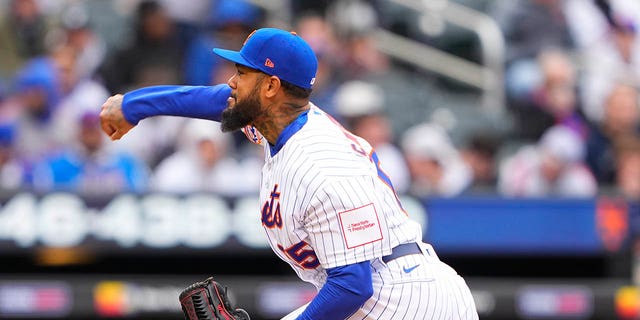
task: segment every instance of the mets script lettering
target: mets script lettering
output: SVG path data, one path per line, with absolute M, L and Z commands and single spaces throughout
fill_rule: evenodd
M 282 219 L 280 209 L 280 204 L 279 200 L 280 196 L 280 192 L 277 191 L 278 187 L 278 184 L 276 184 L 273 189 L 270 195 L 270 200 L 265 201 L 262 207 L 261 214 L 262 212 L 262 223 L 265 227 L 270 228 L 276 227 L 282 229 Z

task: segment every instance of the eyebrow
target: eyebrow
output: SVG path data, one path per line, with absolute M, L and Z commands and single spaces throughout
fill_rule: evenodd
M 248 71 L 246 72 L 261 72 L 260 70 L 249 67 L 238 63 L 235 63 L 236 68 L 239 69 L 243 69 Z

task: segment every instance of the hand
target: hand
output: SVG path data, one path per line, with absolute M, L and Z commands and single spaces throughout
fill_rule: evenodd
M 122 110 L 123 94 L 118 94 L 108 98 L 102 106 L 100 114 L 100 118 L 102 130 L 109 136 L 111 140 L 118 140 L 134 127 L 134 125 L 128 122 L 124 117 Z

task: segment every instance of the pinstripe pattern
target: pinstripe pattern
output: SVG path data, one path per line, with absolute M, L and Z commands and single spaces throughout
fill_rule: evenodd
M 263 221 L 270 245 L 279 257 L 290 264 L 300 278 L 320 288 L 326 281 L 325 269 L 365 261 L 372 261 L 374 295 L 348 319 L 475 319 L 471 317 L 453 317 L 454 311 L 465 312 L 458 305 L 468 293 L 468 289 L 459 276 L 450 273 L 439 260 L 429 261 L 422 255 L 406 256 L 384 264 L 379 258 L 391 253 L 391 249 L 402 243 L 419 242 L 422 238 L 420 226 L 409 219 L 398 203 L 395 193 L 378 175 L 378 168 L 372 160 L 372 148 L 367 142 L 346 132 L 321 110 L 313 106 L 309 112 L 307 122 L 299 131 L 293 134 L 278 153 L 272 156 L 269 147 L 265 145 L 265 164 L 263 168 L 260 197 Z M 409 273 L 405 273 L 402 267 L 420 265 Z M 281 217 L 282 224 L 272 223 Z M 293 319 L 297 311 L 286 317 Z
M 374 289 L 374 295 L 355 313 L 349 318 L 350 320 L 397 319 L 407 320 L 438 319 L 457 320 L 478 319 L 473 300 L 469 290 L 464 281 L 455 271 L 435 257 L 426 254 L 422 255 L 410 255 L 393 260 L 386 264 L 379 259 L 372 261 L 372 269 Z M 407 274 L 402 269 L 420 264 L 420 266 Z

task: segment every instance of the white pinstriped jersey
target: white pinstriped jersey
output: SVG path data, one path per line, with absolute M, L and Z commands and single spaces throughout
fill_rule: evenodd
M 262 222 L 272 249 L 279 257 L 291 265 L 300 278 L 320 288 L 326 280 L 325 269 L 375 259 L 391 253 L 391 249 L 399 244 L 421 240 L 421 227 L 407 217 L 377 160 L 371 146 L 364 140 L 348 132 L 317 107 L 313 106 L 307 114 L 307 122 L 293 134 L 276 154 L 272 156 L 269 146 L 265 145 L 266 159 L 262 172 L 260 199 Z

